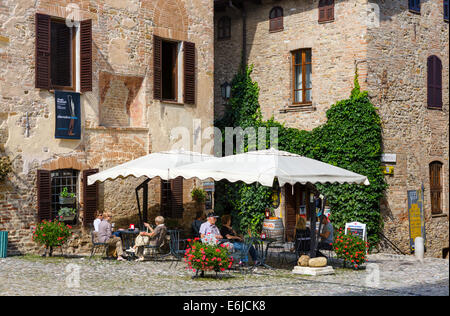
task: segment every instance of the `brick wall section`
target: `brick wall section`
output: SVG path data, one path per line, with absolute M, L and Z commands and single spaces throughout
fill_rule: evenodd
M 334 102 L 348 97 L 353 86 L 355 65 L 358 65 L 359 79 L 362 89 L 367 90 L 381 117 L 383 129 L 383 153 L 396 153 L 395 175 L 386 177 L 389 187 L 381 204 L 384 220 L 385 234 L 403 250 L 409 253 L 409 224 L 407 210 L 407 190 L 420 189 L 422 182 L 425 187 L 425 204 L 427 239 L 427 255 L 441 257 L 442 248 L 448 247 L 449 171 L 448 159 L 449 137 L 448 89 L 449 85 L 448 23 L 443 22 L 442 0 L 422 1 L 421 15 L 409 13 L 407 1 L 369 1 L 361 0 L 335 1 L 335 22 L 318 24 L 318 1 L 262 1 L 261 5 L 247 4 L 247 63 L 255 65 L 252 78 L 259 84 L 261 109 L 265 119 L 272 117 L 290 127 L 309 130 L 326 122 L 325 112 Z M 242 47 L 242 21 L 239 10 L 228 8 L 225 12 L 218 12 L 215 16 L 215 27 L 222 16 L 226 15 L 232 18 L 232 32 L 230 40 L 215 40 L 215 98 L 216 118 L 223 113 L 220 85 L 226 81 L 230 82 L 239 66 Z M 281 113 L 292 101 L 291 84 L 290 51 L 302 48 L 312 48 L 312 91 L 313 105 L 301 111 Z M 426 87 L 427 57 L 434 54 L 441 58 L 443 66 L 443 111 L 426 109 L 427 91 Z M 431 217 L 429 174 L 428 164 L 433 161 L 443 162 L 443 217 Z M 284 11 L 284 31 L 269 34 L 269 12 L 273 6 L 281 6 Z M 381 17 L 379 26 L 368 18 L 374 5 L 380 9 Z M 384 250 L 391 251 L 387 246 L 383 243 Z
M 377 1 L 382 17 L 379 27 L 368 28 L 368 54 L 367 61 L 369 69 L 368 88 L 374 104 L 378 106 L 383 126 L 383 152 L 397 154 L 394 175 L 385 177 L 390 186 L 381 207 L 385 218 L 385 234 L 405 251 L 409 251 L 409 232 L 407 206 L 407 190 L 419 190 L 423 182 L 425 189 L 424 209 L 426 218 L 427 248 L 428 255 L 440 257 L 443 249 L 449 246 L 448 224 L 449 196 L 448 180 L 449 176 L 449 67 L 449 24 L 443 21 L 443 4 L 441 0 L 421 1 L 421 15 L 408 12 L 408 1 L 392 1 Z M 436 55 L 441 59 L 443 67 L 443 110 L 427 110 L 427 58 L 432 55 Z M 442 204 L 444 217 L 432 218 L 431 213 L 431 206 L 429 176 L 429 162 L 438 161 L 443 162 L 442 175 L 443 189 Z
M 202 128 L 209 126 L 213 120 L 213 3 L 208 0 L 120 0 L 22 1 L 4 0 L 0 9 L 0 147 L 13 161 L 13 172 L 5 182 L 0 184 L 0 230 L 9 230 L 9 254 L 42 251 L 31 240 L 31 231 L 37 220 L 36 195 L 36 170 L 69 167 L 82 171 L 88 168 L 105 169 L 152 152 L 171 149 L 174 141 L 167 135 L 173 127 L 182 126 L 192 130 L 192 119 L 197 118 L 202 119 Z M 35 12 L 65 18 L 67 14 L 66 8 L 67 4 L 77 4 L 81 10 L 81 19 L 93 19 L 93 91 L 81 94 L 82 140 L 54 140 L 54 96 L 51 92 L 34 88 Z M 153 99 L 153 70 L 152 59 L 153 34 L 176 40 L 186 40 L 196 43 L 197 87 L 197 105 L 168 106 Z M 134 188 L 144 179 L 125 179 L 100 185 L 99 211 L 110 210 L 116 219 L 125 226 L 137 213 Z M 75 226 L 73 239 L 65 251 L 69 253 L 86 253 L 90 246 L 89 236 L 83 227 Z M 158 203 L 159 182 L 153 182 L 149 193 L 150 207 L 154 209 Z M 25 137 L 26 131 L 26 115 L 28 113 L 29 137 Z M 190 196 L 185 196 L 186 205 L 190 203 Z M 191 191 L 192 185 L 188 183 L 185 189 Z

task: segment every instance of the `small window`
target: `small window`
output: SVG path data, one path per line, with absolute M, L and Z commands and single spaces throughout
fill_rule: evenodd
M 225 16 L 221 18 L 220 19 L 218 23 L 218 39 L 230 39 L 231 37 L 231 20 L 229 17 Z
M 311 49 L 302 49 L 292 52 L 292 64 L 293 84 L 292 82 L 293 90 L 293 105 L 307 105 L 311 104 L 312 100 L 312 83 L 311 79 L 312 75 L 312 62 Z
M 329 22 L 334 21 L 334 0 L 320 0 L 319 3 L 319 15 L 318 22 Z
M 427 58 L 427 104 L 429 108 L 433 108 L 442 109 L 442 62 L 437 56 L 433 55 Z
M 162 96 L 163 100 L 177 101 L 178 97 L 177 96 L 178 72 L 178 48 L 179 44 L 176 42 L 163 41 L 162 44 Z
M 79 21 L 79 26 L 68 27 L 64 19 L 42 14 L 36 12 L 35 19 L 35 87 L 41 89 L 54 89 L 76 91 L 83 92 L 92 91 L 92 20 Z M 77 75 L 79 78 L 79 87 L 76 86 L 76 81 Z M 76 41 L 79 41 L 79 50 L 76 50 Z M 79 62 L 79 74 L 75 73 Z
M 58 212 L 61 207 L 68 206 L 66 205 L 61 205 L 59 200 L 59 196 L 62 191 L 66 188 L 68 193 L 74 193 L 77 197 L 77 189 L 78 171 L 73 169 L 59 169 L 51 172 L 51 200 L 52 218 L 56 218 Z
M 444 0 L 443 3 L 443 13 L 444 19 L 447 23 L 449 20 L 449 10 L 450 12 L 449 0 Z
M 271 32 L 276 32 L 284 30 L 283 21 L 283 9 L 280 7 L 275 7 L 270 11 L 269 16 L 270 23 L 269 30 Z
M 414 13 L 420 13 L 420 0 L 409 0 L 409 10 Z
M 441 175 L 442 173 L 442 162 L 434 161 L 429 165 L 430 179 L 430 184 L 431 204 L 431 208 L 432 214 L 442 214 L 442 190 L 443 192 Z

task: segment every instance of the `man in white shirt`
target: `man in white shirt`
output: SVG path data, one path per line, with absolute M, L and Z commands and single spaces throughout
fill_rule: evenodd
M 96 219 L 95 219 L 93 223 L 94 227 L 94 231 L 97 232 L 99 231 L 99 225 L 101 222 L 103 218 L 102 214 L 98 214 Z

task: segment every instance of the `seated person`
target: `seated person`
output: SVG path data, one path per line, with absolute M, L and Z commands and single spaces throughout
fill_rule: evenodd
M 300 216 L 297 221 L 297 223 L 295 229 L 295 237 L 294 239 L 295 241 L 293 250 L 297 252 L 308 251 L 310 250 L 310 243 L 311 243 L 310 239 L 308 240 L 311 236 L 310 230 L 308 229 L 306 225 L 306 221 L 305 217 Z
M 200 229 L 201 225 L 205 222 L 204 217 L 205 217 L 203 211 L 198 211 L 194 220 L 191 225 L 192 232 L 194 237 L 200 238 Z
M 217 226 L 215 225 L 218 217 L 213 212 L 209 212 L 207 216 L 207 221 L 202 224 L 201 225 L 199 231 L 202 242 L 204 242 L 205 238 L 207 235 L 211 235 L 215 237 L 217 239 L 223 239 L 223 236 L 221 235 L 219 230 Z
M 122 247 L 122 242 L 121 238 L 113 235 L 112 232 L 112 226 L 110 222 L 112 217 L 111 217 L 109 213 L 104 213 L 103 216 L 103 220 L 99 223 L 98 240 L 99 242 L 108 244 L 108 246 L 115 246 L 116 248 L 117 256 L 118 254 L 117 260 L 121 261 L 125 261 L 124 257 L 123 259 L 124 253 Z
M 98 213 L 98 216 L 97 214 L 96 218 L 93 223 L 95 233 L 96 232 L 100 231 L 99 230 L 99 225 L 101 222 L 103 218 L 103 217 L 102 213 Z
M 332 244 L 334 241 L 333 237 L 334 233 L 333 225 L 332 225 L 327 216 L 322 216 L 322 222 L 323 228 L 322 233 L 318 234 L 321 238 L 320 242 L 318 244 L 318 249 L 328 250 L 332 250 L 333 249 Z M 318 250 L 318 255 L 323 256 L 325 255 L 321 254 Z
M 155 221 L 156 226 L 154 230 L 148 223 L 144 223 L 144 226 L 148 228 L 151 232 L 141 232 L 136 238 L 134 247 L 127 250 L 131 252 L 135 252 L 138 258 L 136 261 L 143 261 L 144 259 L 143 251 L 145 246 L 149 245 L 155 247 L 160 247 L 164 244 L 164 240 L 167 233 L 167 229 L 164 223 L 164 217 L 160 216 L 156 216 Z
M 229 215 L 226 215 L 222 216 L 222 227 L 220 231 L 221 235 L 228 239 L 233 245 L 234 250 L 240 250 L 242 249 L 244 245 L 243 241 L 243 237 L 239 235 L 235 232 L 231 226 L 231 216 Z M 258 261 L 257 253 L 253 245 L 249 248 L 250 257 L 251 256 L 254 263 L 257 265 Z M 248 257 L 242 258 L 242 262 L 248 262 Z

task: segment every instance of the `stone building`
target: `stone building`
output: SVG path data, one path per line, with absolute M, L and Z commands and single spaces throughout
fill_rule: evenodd
M 8 156 L 12 163 L 12 170 L 0 184 L 0 229 L 9 231 L 9 254 L 40 250 L 31 239 L 32 230 L 40 219 L 54 219 L 61 207 L 57 199 L 60 192 L 65 188 L 76 195 L 77 220 L 74 226 L 74 237 L 69 244 L 68 252 L 81 253 L 90 248 L 89 228 L 96 211 L 110 211 L 118 228 L 137 221 L 137 209 L 134 189 L 144 179 L 122 179 L 89 187 L 85 184 L 87 175 L 153 152 L 173 149 L 179 142 L 179 135 L 170 132 L 177 128 L 184 128 L 190 135 L 213 124 L 213 44 L 213 2 L 209 0 L 74 0 L 66 1 L 44 0 L 5 0 L 0 2 L 0 143 L 2 156 Z M 150 183 L 149 197 L 150 221 L 159 213 L 171 218 L 169 225 L 182 226 L 191 221 L 197 208 L 190 195 L 192 188 L 197 185 L 193 179 L 170 185 L 179 191 L 161 193 L 161 179 L 153 179 Z M 79 139 L 55 138 L 56 118 L 55 94 L 61 90 L 79 94 L 81 115 L 76 118 L 80 121 L 81 130 Z M 178 194 L 178 200 L 182 199 L 184 212 L 175 214 L 172 209 L 161 209 L 161 194 Z
M 384 234 L 403 251 L 409 253 L 409 225 L 407 191 L 424 189 L 424 209 L 427 255 L 439 257 L 448 253 L 449 175 L 449 47 L 448 0 L 407 1 L 389 0 L 385 1 L 365 0 L 232 0 L 216 0 L 214 21 L 215 33 L 215 115 L 219 118 L 225 109 L 220 86 L 232 80 L 242 61 L 254 66 L 252 77 L 259 85 L 261 110 L 265 119 L 272 117 L 290 127 L 310 130 L 326 122 L 325 112 L 337 101 L 349 97 L 357 66 L 362 90 L 367 90 L 381 117 L 383 130 L 383 152 L 391 159 L 380 161 L 380 166 L 394 167 L 394 173 L 386 176 L 389 187 L 381 204 L 384 221 Z M 281 205 L 286 224 L 295 222 L 287 212 L 289 200 L 287 195 Z

